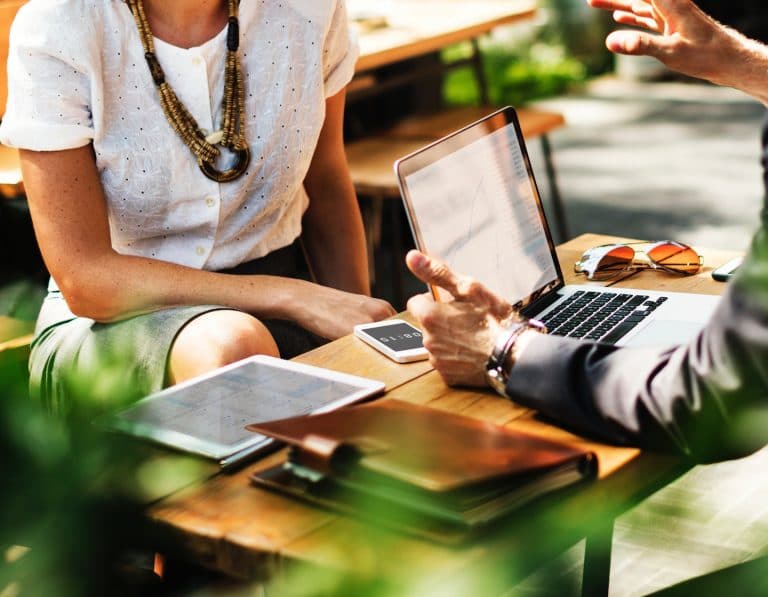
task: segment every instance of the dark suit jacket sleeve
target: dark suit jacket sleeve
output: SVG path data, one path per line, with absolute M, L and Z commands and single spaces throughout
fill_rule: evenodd
M 698 461 L 721 460 L 746 454 L 768 443 L 768 236 L 765 225 L 755 238 L 749 255 L 735 280 L 730 284 L 716 313 L 701 333 L 689 344 L 668 350 L 620 348 L 550 336 L 534 337 L 526 347 L 514 367 L 507 386 L 508 396 L 571 428 L 610 441 L 655 449 L 668 449 L 681 452 Z

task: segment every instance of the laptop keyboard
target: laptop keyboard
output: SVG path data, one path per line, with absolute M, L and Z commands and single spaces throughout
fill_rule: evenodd
M 651 314 L 657 308 L 669 298 L 664 296 L 650 300 L 649 296 L 615 292 L 577 291 L 540 319 L 548 328 L 550 334 L 598 341 L 610 344 L 614 344 Z

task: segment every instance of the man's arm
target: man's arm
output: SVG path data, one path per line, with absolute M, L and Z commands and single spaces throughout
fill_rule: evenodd
M 699 336 L 687 345 L 671 350 L 618 348 L 552 337 L 530 337 L 510 376 L 507 391 L 514 399 L 564 423 L 615 441 L 654 448 L 675 448 L 700 461 L 722 459 L 746 454 L 768 443 L 768 280 L 768 233 L 764 227 L 755 237 L 751 251 L 737 278 L 729 287 L 718 310 Z
M 768 105 L 768 48 L 760 43 L 749 39 L 738 32 L 719 23 L 707 15 L 690 0 L 586 0 L 593 7 L 612 11 L 616 22 L 647 30 L 622 30 L 611 33 L 606 40 L 607 49 L 620 54 L 653 56 L 670 68 L 687 75 L 708 80 L 714 83 L 739 89 Z
M 714 461 L 744 455 L 768 443 L 768 234 L 764 229 L 756 236 L 751 252 L 735 281 L 730 285 L 718 310 L 701 334 L 690 344 L 672 349 L 642 349 L 624 348 L 526 332 L 516 341 L 516 357 L 505 392 L 517 402 L 530 407 L 575 430 L 609 441 L 683 453 L 697 461 Z M 411 251 L 407 261 L 414 274 L 427 283 L 439 284 L 451 292 L 455 300 L 438 304 L 425 294 L 410 299 L 408 308 L 422 326 L 432 363 L 448 384 L 485 386 L 485 365 L 501 326 L 498 299 L 480 286 L 450 272 L 441 262 Z

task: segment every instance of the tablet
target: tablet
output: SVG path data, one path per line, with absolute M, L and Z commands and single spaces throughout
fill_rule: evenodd
M 273 440 L 246 430 L 248 424 L 329 411 L 364 399 L 385 390 L 382 382 L 266 356 L 254 356 L 151 395 L 128 408 L 108 417 L 101 423 L 112 429 L 157 442 L 167 446 L 217 460 L 224 467 L 237 463 L 267 447 Z

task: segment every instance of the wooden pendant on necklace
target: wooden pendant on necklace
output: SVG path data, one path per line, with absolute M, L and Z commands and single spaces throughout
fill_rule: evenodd
M 251 153 L 248 147 L 241 149 L 227 147 L 228 150 L 236 156 L 236 161 L 232 167 L 222 171 L 218 170 L 212 161 L 206 161 L 201 158 L 198 158 L 199 167 L 205 176 L 214 181 L 221 183 L 230 182 L 240 177 L 246 170 L 250 162 Z
M 246 172 L 251 156 L 245 137 L 245 117 L 243 77 L 238 58 L 239 41 L 238 0 L 228 0 L 227 50 L 225 64 L 224 89 L 222 104 L 222 121 L 221 130 L 207 136 L 199 127 L 193 116 L 180 100 L 167 81 L 155 53 L 153 36 L 144 9 L 143 0 L 126 0 L 135 20 L 149 71 L 158 91 L 161 106 L 170 124 L 197 159 L 201 172 L 210 179 L 220 183 L 234 181 Z M 216 163 L 221 156 L 221 148 L 226 149 L 235 156 L 234 165 L 224 170 L 218 170 Z

